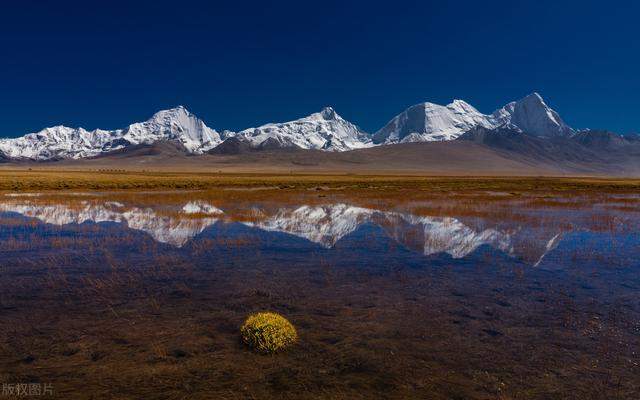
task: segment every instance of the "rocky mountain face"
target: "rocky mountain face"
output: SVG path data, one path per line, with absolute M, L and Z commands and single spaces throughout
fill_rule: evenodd
M 606 163 L 601 154 L 593 149 L 587 148 L 570 136 L 558 136 L 546 137 L 530 135 L 511 125 L 506 125 L 491 129 L 480 127 L 475 127 L 462 135 L 457 139 L 472 141 L 497 149 L 506 151 L 520 156 L 520 159 L 529 159 L 532 163 L 536 161 L 544 161 L 551 164 L 563 164 L 572 163 L 577 164 Z
M 605 130 L 581 130 L 574 137 L 575 140 L 585 146 L 593 148 L 619 148 L 625 146 L 636 146 L 640 145 L 640 137 L 633 135 L 624 136 Z

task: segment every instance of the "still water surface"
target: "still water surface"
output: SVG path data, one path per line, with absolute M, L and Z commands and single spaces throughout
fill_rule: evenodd
M 640 290 L 640 200 L 633 194 L 600 194 L 596 196 L 512 196 L 506 193 L 479 193 L 469 196 L 425 196 L 393 202 L 311 193 L 280 197 L 235 194 L 231 197 L 202 193 L 153 193 L 4 194 L 0 199 L 1 318 L 0 380 L 10 382 L 52 382 L 61 397 L 116 394 L 150 398 L 199 397 L 251 398 L 639 398 Z M 248 313 L 272 309 L 288 317 L 299 329 L 301 342 L 288 352 L 271 357 L 254 355 L 239 343 L 236 330 Z

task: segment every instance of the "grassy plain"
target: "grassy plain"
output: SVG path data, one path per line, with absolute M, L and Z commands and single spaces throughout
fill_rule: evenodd
M 94 190 L 119 190 L 190 189 L 197 190 L 227 187 L 277 187 L 284 189 L 326 188 L 345 190 L 378 189 L 390 190 L 401 188 L 435 191 L 462 190 L 494 190 L 498 191 L 521 190 L 552 191 L 582 190 L 611 191 L 634 191 L 640 189 L 640 179 L 579 177 L 452 177 L 404 175 L 330 174 L 289 174 L 170 172 L 111 170 L 11 169 L 0 170 L 0 190 L 21 191 Z

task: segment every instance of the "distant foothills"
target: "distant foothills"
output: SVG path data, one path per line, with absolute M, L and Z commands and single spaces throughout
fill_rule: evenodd
M 182 106 L 157 112 L 148 121 L 134 123 L 123 129 L 112 130 L 73 128 L 62 126 L 55 126 L 17 138 L 0 139 L 0 160 L 5 162 L 40 161 L 92 158 L 160 142 L 171 142 L 187 155 L 230 154 L 242 152 L 276 151 L 280 149 L 298 150 L 302 149 L 332 152 L 345 152 L 376 147 L 410 143 L 454 141 L 468 141 L 511 152 L 521 152 L 535 158 L 565 158 L 588 162 L 590 158 L 600 159 L 603 151 L 607 151 L 609 156 L 619 153 L 627 160 L 640 160 L 640 137 L 636 135 L 624 135 L 602 130 L 577 130 L 567 125 L 556 111 L 550 108 L 537 92 L 510 103 L 490 114 L 483 114 L 465 101 L 456 100 L 445 106 L 427 102 L 412 106 L 400 113 L 375 133 L 364 132 L 356 125 L 344 119 L 329 106 L 316 113 L 290 122 L 272 123 L 236 132 L 214 130 Z

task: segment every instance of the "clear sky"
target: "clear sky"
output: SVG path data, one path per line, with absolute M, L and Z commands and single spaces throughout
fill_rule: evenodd
M 486 113 L 536 90 L 573 127 L 607 128 L 621 133 L 640 130 L 640 2 L 596 1 L 394 1 L 390 2 L 358 1 L 216 1 L 24 1 L 3 2 L 0 19 L 0 136 L 17 136 L 59 124 L 75 127 L 113 129 L 146 119 L 158 110 L 182 104 L 213 128 L 237 130 L 269 122 L 285 121 L 301 117 L 331 105 L 345 118 L 372 133 L 408 106 L 425 101 L 445 104 L 459 97 Z

